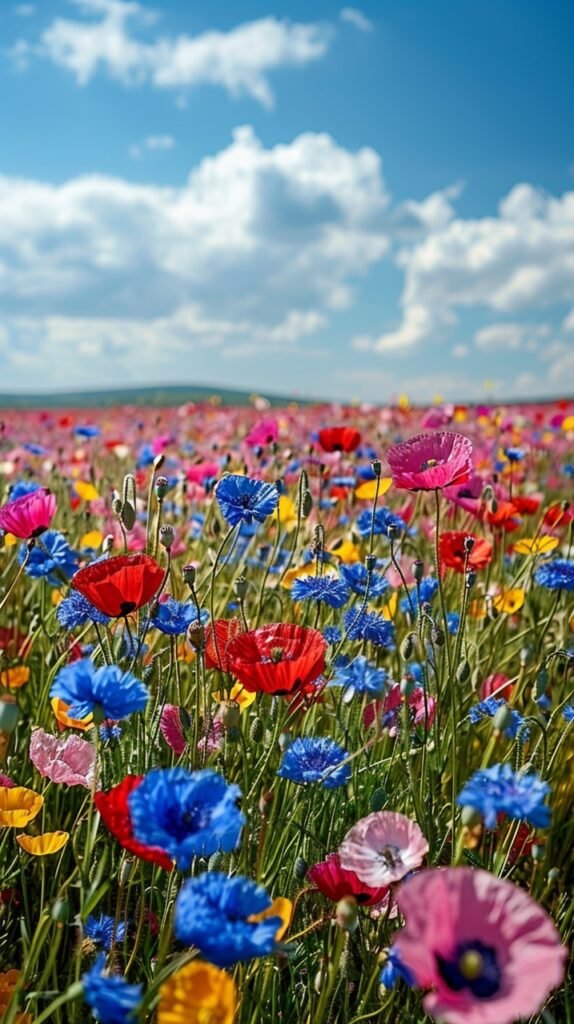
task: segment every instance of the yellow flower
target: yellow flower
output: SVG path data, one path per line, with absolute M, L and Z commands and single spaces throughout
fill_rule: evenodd
M 238 704 L 241 712 L 245 710 L 255 701 L 256 693 L 251 693 L 246 690 L 240 682 L 235 682 L 229 694 L 229 700 Z M 213 700 L 219 703 L 225 700 L 223 694 L 219 691 L 212 693 Z
M 276 897 L 269 908 L 258 914 L 250 916 L 248 920 L 252 922 L 259 922 L 272 917 L 277 917 L 281 918 L 282 923 L 275 934 L 276 941 L 279 942 L 289 927 L 291 921 L 293 909 L 292 901 L 287 898 L 281 897 Z
M 337 557 L 343 564 L 351 564 L 361 561 L 361 551 L 359 546 L 348 540 L 344 540 L 343 542 L 334 548 L 329 549 L 328 553 Z
M 493 606 L 499 613 L 514 614 L 520 610 L 523 606 L 525 601 L 525 591 L 520 588 L 515 588 L 503 592 L 496 596 L 493 601 Z
M 100 496 L 98 491 L 92 483 L 83 481 L 76 481 L 74 484 L 75 493 L 84 501 L 89 502 L 99 499 Z
M 36 817 L 44 803 L 44 797 L 25 787 L 16 786 L 11 788 L 0 787 L 0 826 L 11 827 L 23 827 Z
M 377 480 L 370 480 L 360 485 L 355 491 L 355 497 L 361 500 L 373 500 L 377 491 Z M 379 484 L 378 496 L 381 497 L 387 493 L 392 484 L 392 477 L 380 477 Z
M 30 677 L 30 670 L 28 666 L 20 665 L 6 669 L 0 673 L 0 681 L 5 688 L 12 689 L 18 689 L 27 683 Z
M 481 620 L 485 618 L 487 613 L 486 602 L 483 596 L 472 600 L 469 610 L 471 618 Z
M 233 1024 L 236 1008 L 236 985 L 231 975 L 209 963 L 193 961 L 171 975 L 161 987 L 157 1018 L 158 1024 Z
M 19 543 L 19 539 L 11 533 L 6 533 L 4 540 L 4 546 L 9 547 L 13 546 Z
M 65 831 L 56 831 L 41 834 L 37 836 L 21 835 L 16 836 L 17 841 L 21 848 L 33 856 L 43 856 L 55 853 L 62 849 L 69 840 L 69 833 Z
M 559 540 L 551 536 L 542 536 L 533 538 L 524 538 L 516 542 L 514 546 L 514 551 L 519 554 L 532 555 L 546 554 L 551 552 L 557 548 L 559 544 Z
M 281 585 L 286 589 L 291 589 L 293 582 L 297 579 L 306 577 L 314 574 L 314 567 L 313 563 L 310 563 L 305 566 L 297 567 L 291 569 L 286 573 Z M 337 576 L 337 573 L 333 567 L 326 565 L 324 568 L 324 575 Z
M 83 731 L 87 731 L 93 727 L 93 716 L 90 715 L 85 718 L 80 720 L 72 718 L 67 713 L 70 706 L 58 698 L 51 698 L 51 705 L 53 712 L 58 722 L 62 725 L 69 728 L 74 728 Z
M 21 972 L 15 969 L 11 969 L 0 974 L 0 1018 L 3 1018 L 4 1012 L 7 1008 L 13 993 L 19 981 Z M 18 1013 L 15 1018 L 15 1024 L 32 1024 L 33 1017 L 27 1013 Z
M 405 410 L 409 408 L 410 404 L 409 397 L 405 394 L 401 394 L 398 399 L 398 404 L 399 408 Z
M 574 430 L 574 415 L 570 415 L 563 420 L 562 425 L 562 429 L 566 431 L 570 431 Z
M 103 534 L 97 529 L 86 532 L 80 539 L 80 547 L 85 548 L 99 549 L 103 541 Z
M 297 509 L 295 504 L 289 496 L 285 495 L 281 495 L 279 499 L 278 508 L 279 520 L 281 524 L 287 532 L 291 532 L 297 527 Z
M 398 593 L 394 592 L 391 596 L 388 603 L 383 607 L 382 612 L 382 618 L 389 620 L 393 620 L 395 616 L 397 610 L 398 600 Z

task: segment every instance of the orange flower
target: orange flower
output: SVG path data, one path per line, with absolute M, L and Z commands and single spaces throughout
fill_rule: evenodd
M 160 989 L 160 999 L 157 1019 L 159 1024 L 232 1024 L 235 1015 L 237 999 L 235 982 L 229 974 L 211 964 L 197 961 L 192 961 L 170 976 Z
M 59 724 L 63 727 L 74 728 L 83 731 L 87 731 L 93 727 L 93 716 L 89 715 L 84 719 L 79 720 L 71 717 L 67 714 L 70 706 L 58 698 L 52 698 L 51 701 L 52 710 Z
M 0 681 L 5 688 L 12 689 L 18 689 L 27 683 L 30 677 L 30 670 L 28 666 L 20 665 L 6 669 L 0 673 Z
M 276 942 L 279 942 L 286 932 L 291 922 L 293 907 L 292 901 L 287 898 L 281 897 L 276 897 L 269 908 L 259 914 L 253 915 L 248 920 L 252 922 L 259 922 L 272 917 L 280 917 L 282 922 L 275 935 Z
M 11 788 L 0 787 L 0 826 L 11 827 L 24 827 L 38 814 L 44 803 L 43 796 L 25 787 L 16 786 Z
M 69 833 L 64 831 L 55 831 L 41 834 L 37 836 L 21 835 L 16 836 L 16 839 L 21 848 L 33 856 L 44 856 L 55 853 L 62 849 L 67 843 L 69 839 Z

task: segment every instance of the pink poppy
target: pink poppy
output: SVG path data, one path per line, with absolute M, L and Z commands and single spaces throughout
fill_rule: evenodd
M 432 490 L 463 483 L 470 479 L 473 470 L 472 461 L 472 442 L 461 434 L 450 432 L 438 432 L 433 434 L 420 434 L 403 443 L 392 446 L 387 453 L 387 461 L 391 470 L 394 485 L 400 489 L 415 490 Z
M 48 778 L 55 783 L 63 783 L 69 786 L 80 785 L 88 789 L 92 786 L 95 761 L 95 750 L 92 744 L 73 734 L 63 741 L 39 728 L 32 732 L 29 751 L 30 759 L 42 777 Z
M 346 870 L 354 872 L 361 881 L 372 887 L 382 887 L 398 881 L 411 871 L 419 867 L 429 850 L 429 846 L 417 823 L 399 813 L 380 810 L 360 819 L 347 834 L 339 850 L 341 866 Z
M 218 462 L 201 462 L 187 467 L 186 474 L 187 480 L 191 483 L 202 485 L 207 480 L 219 475 L 221 467 Z
M 384 699 L 367 704 L 363 713 L 364 724 L 367 729 L 375 723 L 375 714 L 380 716 L 382 727 L 388 729 L 390 738 L 396 736 L 402 723 L 401 716 L 401 710 L 404 698 L 401 693 L 399 684 L 394 684 Z M 411 727 L 415 728 L 420 725 L 425 726 L 425 731 L 429 731 L 433 724 L 435 716 L 436 706 L 434 698 L 428 693 L 425 702 L 425 696 L 423 688 L 416 685 L 413 691 L 408 697 L 409 713 Z
M 5 775 L 0 772 L 0 787 L 7 788 L 14 788 L 15 784 L 12 779 Z
M 29 539 L 39 536 L 48 529 L 56 510 L 56 498 L 48 488 L 41 488 L 31 493 L 25 494 L 0 508 L 0 529 L 12 534 L 20 539 Z
M 170 704 L 166 704 L 163 709 L 160 719 L 160 730 L 166 742 L 178 757 L 185 752 L 187 742 L 184 734 L 180 708 Z
M 425 997 L 423 1005 L 429 1014 L 447 1024 L 508 1024 L 530 1017 L 541 1009 L 549 994 L 563 980 L 566 952 L 550 916 L 522 889 L 483 870 L 467 868 L 425 870 L 401 886 L 396 898 L 406 924 L 394 938 L 402 963 L 413 973 L 417 986 L 431 990 Z
M 249 432 L 245 439 L 248 444 L 253 447 L 262 446 L 273 443 L 277 440 L 279 431 L 277 421 L 272 418 L 263 418 L 256 423 Z
M 381 905 L 388 893 L 387 886 L 377 887 L 370 887 L 360 880 L 354 872 L 342 868 L 339 853 L 328 854 L 325 861 L 318 863 L 311 867 L 307 873 L 308 878 L 324 896 L 334 902 L 349 896 L 353 896 L 359 904 L 366 906 Z
M 447 425 L 452 420 L 454 412 L 454 407 L 451 403 L 443 406 L 433 407 L 426 412 L 422 420 L 422 426 L 424 430 L 432 429 L 436 429 Z

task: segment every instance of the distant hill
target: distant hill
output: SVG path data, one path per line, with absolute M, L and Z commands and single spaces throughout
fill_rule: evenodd
M 149 406 L 172 406 L 190 402 L 199 403 L 217 399 L 223 404 L 245 406 L 252 404 L 253 396 L 246 391 L 204 386 L 147 386 L 106 390 L 27 394 L 0 394 L 0 408 L 21 409 L 88 408 L 98 408 L 122 405 Z M 294 401 L 303 404 L 310 404 L 311 399 L 300 399 L 292 395 L 288 396 L 269 394 L 262 394 L 273 406 L 284 406 Z

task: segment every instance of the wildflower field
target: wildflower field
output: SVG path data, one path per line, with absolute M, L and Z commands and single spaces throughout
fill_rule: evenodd
M 204 1024 L 358 1024 L 362 1022 L 469 1024 L 573 1024 L 574 986 L 567 973 L 573 931 L 574 597 L 574 402 L 501 407 L 436 406 L 431 409 L 321 406 L 267 408 L 258 400 L 246 409 L 207 403 L 177 407 L 4 413 L 0 443 L 0 1019 L 3 1023 Z

